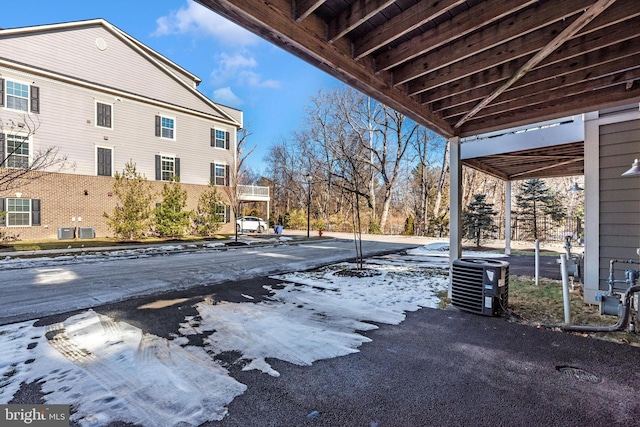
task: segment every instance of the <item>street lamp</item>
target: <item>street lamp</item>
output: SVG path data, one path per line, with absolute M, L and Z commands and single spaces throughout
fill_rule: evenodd
M 312 176 L 309 174 L 305 175 L 308 186 L 308 190 L 307 207 L 307 238 L 310 238 L 310 218 L 311 196 L 311 188 Z

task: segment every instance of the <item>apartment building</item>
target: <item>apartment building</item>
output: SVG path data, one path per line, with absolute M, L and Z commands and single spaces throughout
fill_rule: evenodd
M 0 228 L 7 235 L 22 239 L 57 238 L 63 228 L 92 229 L 96 236 L 110 236 L 103 213 L 112 211 L 117 204 L 112 189 L 115 172 L 123 170 L 127 162 L 132 161 L 159 194 L 164 183 L 176 175 L 188 193 L 187 209 L 195 209 L 200 194 L 210 182 L 221 187 L 227 186 L 235 164 L 237 132 L 242 126 L 243 112 L 213 102 L 197 90 L 200 79 L 106 21 L 99 19 L 84 21 L 0 30 L 0 184 L 0 210 L 6 212 Z M 48 150 L 49 156 L 44 164 L 28 171 Z M 25 173 L 17 179 L 1 179 Z

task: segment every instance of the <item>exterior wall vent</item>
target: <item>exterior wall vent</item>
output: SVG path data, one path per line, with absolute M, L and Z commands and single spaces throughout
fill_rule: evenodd
M 508 303 L 509 265 L 506 261 L 487 259 L 463 258 L 454 260 L 452 267 L 452 305 L 462 310 L 487 316 L 499 316 L 506 310 Z

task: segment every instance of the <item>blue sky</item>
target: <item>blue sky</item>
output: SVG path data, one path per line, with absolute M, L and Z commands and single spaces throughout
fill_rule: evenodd
M 99 18 L 103 18 L 202 79 L 199 90 L 212 100 L 244 111 L 245 125 L 253 132 L 248 146 L 259 146 L 247 161 L 256 172 L 264 172 L 265 166 L 263 161 L 269 146 L 285 137 L 302 124 L 305 106 L 309 104 L 310 97 L 323 88 L 330 88 L 340 84 L 337 80 L 219 16 L 191 0 L 158 0 L 154 1 L 112 0 L 101 2 L 90 0 L 22 0 L 12 6 L 12 13 L 0 13 L 0 28 L 10 28 Z

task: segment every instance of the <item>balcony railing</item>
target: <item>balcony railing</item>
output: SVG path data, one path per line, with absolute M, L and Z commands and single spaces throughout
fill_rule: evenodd
M 261 186 L 245 185 L 237 185 L 237 193 L 240 200 L 268 201 L 270 198 L 269 194 L 270 190 L 270 187 Z

